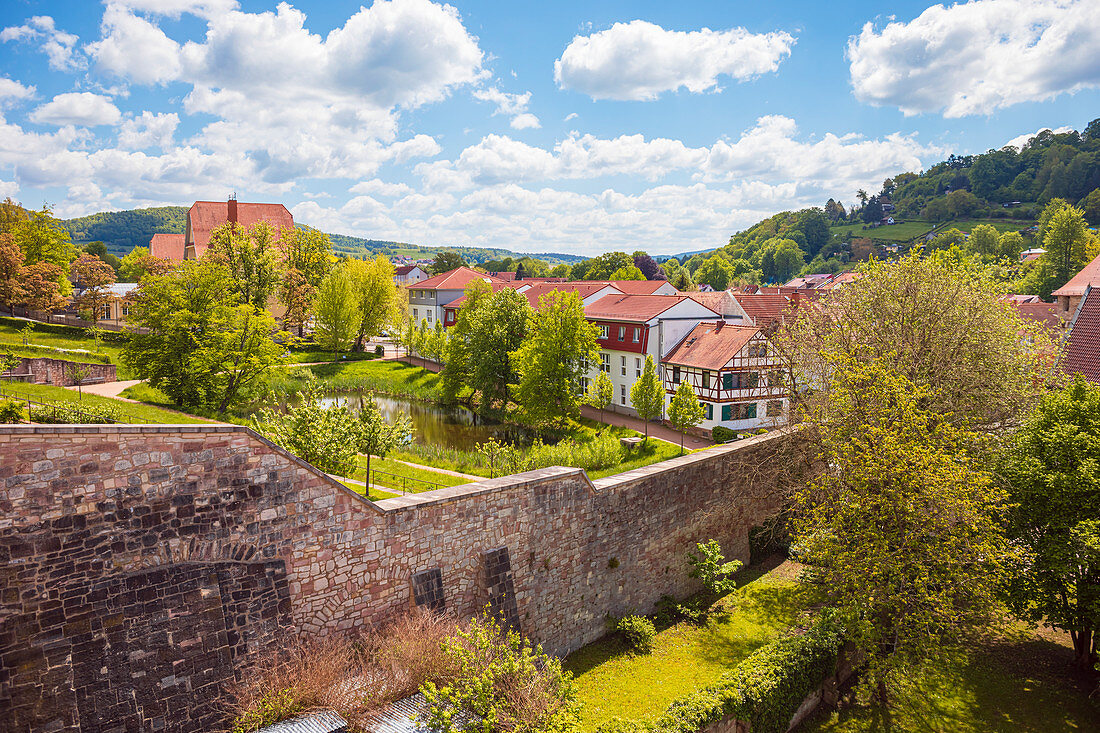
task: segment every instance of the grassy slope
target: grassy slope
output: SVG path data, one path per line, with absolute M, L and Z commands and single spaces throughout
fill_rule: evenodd
M 949 661 L 938 671 L 924 671 L 908 677 L 893 691 L 894 697 L 888 710 L 877 706 L 858 705 L 835 711 L 823 711 L 801 728 L 807 733 L 869 733 L 873 731 L 948 733 L 1047 733 L 1100 730 L 1100 702 L 1090 702 L 1088 695 L 1094 683 L 1070 673 L 1068 666 L 1073 654 L 1065 635 L 1018 630 L 1006 637 L 989 640 L 972 650 L 969 659 Z
M 103 363 L 104 356 L 117 366 L 118 375 L 120 379 L 130 378 L 121 362 L 122 346 L 102 341 L 96 351 L 95 340 L 82 328 L 40 323 L 19 319 L 0 317 L 0 351 L 16 354 L 22 356 L 41 356 L 93 363 Z M 18 332 L 29 323 L 34 326 L 34 331 L 29 341 L 30 349 L 24 348 L 21 336 Z M 51 349 L 85 350 L 90 354 L 65 354 Z
M 411 466 L 391 458 L 371 457 L 370 464 L 372 472 L 379 471 L 389 475 L 375 474 L 370 483 L 397 489 L 407 489 L 408 493 L 418 493 L 439 488 L 429 484 L 438 484 L 444 487 L 470 483 L 470 480 L 421 467 Z M 352 478 L 366 482 L 366 456 L 359 456 L 358 467 Z M 396 477 L 404 477 L 410 480 L 407 483 Z
M 438 394 L 438 375 L 418 367 L 399 362 L 371 360 L 345 363 L 331 363 L 306 367 L 317 379 L 316 386 L 323 390 L 370 390 L 421 399 L 434 400 Z M 272 386 L 278 393 L 294 393 L 300 391 L 307 383 L 299 370 L 289 369 L 273 375 Z
M 637 720 L 654 718 L 678 697 L 715 682 L 721 675 L 795 622 L 812 601 L 812 592 L 796 582 L 797 566 L 789 561 L 776 568 L 774 562 L 769 566 L 747 569 L 740 588 L 720 602 L 730 614 L 701 628 L 683 622 L 662 631 L 657 636 L 653 654 L 632 657 L 619 639 L 610 636 L 576 651 L 566 659 L 565 666 L 575 674 L 583 704 L 581 731 L 588 732 L 612 717 Z M 768 567 L 775 568 L 768 572 L 761 572 Z
M 115 406 L 120 409 L 127 419 L 142 418 L 134 422 L 150 421 L 149 422 L 174 424 L 185 423 L 201 423 L 209 421 L 189 415 L 144 404 L 136 404 L 110 398 L 87 394 L 80 395 L 75 391 L 53 386 L 2 382 L 0 387 L 6 394 L 16 394 L 44 403 L 65 402 L 91 404 L 107 404 Z
M 929 222 L 915 221 L 907 221 L 902 223 L 874 228 L 863 229 L 863 224 L 849 223 L 830 227 L 831 234 L 844 234 L 851 230 L 853 236 L 871 238 L 877 240 L 903 242 L 926 233 L 932 229 L 934 224 Z

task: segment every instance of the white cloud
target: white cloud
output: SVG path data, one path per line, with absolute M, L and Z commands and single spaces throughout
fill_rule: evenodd
M 128 150 L 141 150 L 154 147 L 164 149 L 168 149 L 172 144 L 175 131 L 179 123 L 179 116 L 175 113 L 163 113 L 155 114 L 144 110 L 140 116 L 124 120 L 120 127 L 118 138 L 118 144 L 120 148 Z
M 1055 134 L 1060 134 L 1073 131 L 1073 127 L 1063 126 L 1051 130 L 1048 128 L 1041 128 L 1035 132 L 1022 134 L 1011 139 L 1005 143 L 1005 146 L 1011 146 L 1020 149 L 1033 137 L 1045 131 L 1051 131 Z
M 181 71 L 180 46 L 166 35 L 161 29 L 149 21 L 133 14 L 123 7 L 113 4 L 107 6 L 101 24 L 102 40 L 88 45 L 88 53 L 94 58 L 98 69 L 118 77 L 123 77 L 140 84 L 164 83 L 178 78 Z
M 571 112 L 565 117 L 563 121 L 567 122 L 570 121 L 579 117 L 578 113 L 575 112 Z
M 715 31 L 708 28 L 688 32 L 668 30 L 646 21 L 635 20 L 628 23 L 616 23 L 609 29 L 586 36 L 575 36 L 555 64 L 555 78 L 560 87 L 582 92 L 595 99 L 654 100 L 663 92 L 674 91 L 682 87 L 695 94 L 718 89 L 719 77 L 725 76 L 739 82 L 777 70 L 782 60 L 790 54 L 795 38 L 783 31 L 754 34 L 743 28 Z
M 117 123 L 121 116 L 120 111 L 108 97 L 88 92 L 71 92 L 57 95 L 49 102 L 35 109 L 30 116 L 31 121 L 44 124 L 87 126 L 110 125 Z
M 0 77 L 0 108 L 22 100 L 32 99 L 35 95 L 36 89 L 34 86 L 25 86 L 19 82 L 8 78 Z
M 510 125 L 513 129 L 522 130 L 522 129 L 541 128 L 540 120 L 533 114 L 529 113 L 522 113 L 512 118 Z
M 1048 100 L 1060 94 L 1100 86 L 1100 4 L 1093 0 L 975 0 L 950 6 L 934 5 L 910 22 L 891 22 L 878 31 L 872 23 L 865 24 L 860 34 L 849 41 L 847 52 L 850 63 L 851 81 L 856 99 L 876 105 L 896 106 L 908 115 L 941 111 L 946 118 L 988 113 L 1017 103 Z
M 111 4 L 138 12 L 162 15 L 172 17 L 178 17 L 183 13 L 188 13 L 202 17 L 212 17 L 223 14 L 238 7 L 236 0 L 107 0 Z
M 61 71 L 71 71 L 84 68 L 86 61 L 75 48 L 79 38 L 75 35 L 57 29 L 53 18 L 49 16 L 34 16 L 26 21 L 23 25 L 7 27 L 0 31 L 0 42 L 23 41 L 39 43 L 41 50 L 48 56 L 50 68 Z
M 18 184 L 12 181 L 6 181 L 0 180 L 0 198 L 16 198 L 19 190 Z
M 403 183 L 392 183 L 384 182 L 378 179 L 372 179 L 372 180 L 359 182 L 349 188 L 349 192 L 355 194 L 371 194 L 389 197 L 403 196 L 412 193 L 412 188 Z

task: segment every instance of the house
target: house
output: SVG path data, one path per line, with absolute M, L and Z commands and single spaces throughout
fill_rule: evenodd
M 183 261 L 185 253 L 185 234 L 157 233 L 150 239 L 149 248 L 151 256 L 172 261 Z
M 576 292 L 585 306 L 608 294 L 621 294 L 616 288 L 605 283 L 583 281 L 556 283 L 535 282 L 526 279 L 519 282 L 492 283 L 491 288 L 494 293 L 505 288 L 512 288 L 525 295 L 531 307 L 537 309 L 541 297 L 553 291 Z M 455 324 L 458 313 L 465 304 L 467 299 L 464 295 L 444 307 L 444 326 L 449 327 Z
M 417 283 L 409 289 L 409 315 L 416 324 L 425 319 L 430 327 L 444 320 L 444 307 L 462 297 L 467 286 L 472 282 L 479 279 L 490 284 L 504 282 L 483 273 L 464 266 L 431 277 Z
M 105 325 L 120 326 L 124 325 L 126 317 L 129 312 L 130 297 L 138 287 L 138 283 L 114 283 L 104 288 L 109 296 L 102 306 L 102 310 L 99 315 L 98 322 Z
M 792 298 L 797 296 L 797 293 L 791 296 L 781 293 L 760 293 L 754 294 L 734 293 L 734 297 L 748 318 L 748 324 L 763 328 L 771 327 L 780 324 L 797 303 L 792 304 Z
M 659 367 L 664 356 L 677 345 L 698 322 L 719 317 L 716 312 L 685 295 L 648 295 L 610 294 L 599 299 L 585 307 L 586 319 L 601 329 L 597 339 L 600 350 L 600 363 L 591 365 L 584 386 L 601 371 L 607 373 L 614 386 L 613 407 L 619 411 L 633 414 L 629 394 L 632 386 L 642 373 L 646 357 L 651 356 Z
M 740 325 L 752 324 L 752 320 L 730 290 L 715 292 L 686 292 L 685 295 L 718 313 L 724 320 Z
M 443 325 L 448 328 L 456 324 L 458 314 L 465 305 L 469 297 L 464 292 L 463 295 L 443 307 Z M 501 282 L 494 282 L 489 283 L 490 291 L 494 294 L 506 289 L 523 293 L 532 286 L 524 282 L 509 281 Z
M 1088 288 L 1100 285 L 1100 255 L 1098 255 L 1064 285 L 1052 293 L 1055 299 L 1058 315 L 1067 321 L 1072 319 L 1084 295 Z
M 1064 345 L 1060 364 L 1064 372 L 1070 375 L 1079 374 L 1093 382 L 1100 382 L 1100 289 L 1092 285 L 1087 285 L 1070 322 L 1069 331 Z
M 612 286 L 622 293 L 633 295 L 668 295 L 673 296 L 682 294 L 672 284 L 665 280 L 617 280 L 613 281 L 582 281 L 586 282 L 601 282 Z
M 196 201 L 187 212 L 184 246 L 184 259 L 198 259 L 208 247 L 213 230 L 227 223 L 235 223 L 247 228 L 261 221 L 269 224 L 277 230 L 292 230 L 294 226 L 293 217 L 283 204 L 248 203 L 230 199 L 224 202 L 204 201 Z
M 430 274 L 424 269 L 419 266 L 420 265 L 403 265 L 395 267 L 394 282 L 400 286 L 409 286 L 420 282 L 429 278 Z
M 665 390 L 669 402 L 681 383 L 686 382 L 691 385 L 704 409 L 704 420 L 699 426 L 708 430 L 717 426 L 740 431 L 778 426 L 787 423 L 789 407 L 786 381 L 783 377 L 782 365 L 760 327 L 731 325 L 722 320 L 698 323 L 663 361 L 662 367 Z

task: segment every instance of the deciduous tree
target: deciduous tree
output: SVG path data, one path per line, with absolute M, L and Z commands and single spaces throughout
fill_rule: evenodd
M 516 400 L 536 423 L 549 423 L 577 416 L 583 396 L 581 386 L 588 362 L 596 362 L 599 354 L 597 342 L 598 328 L 586 320 L 582 303 L 577 293 L 554 291 L 540 297 L 539 307 L 529 316 L 528 334 L 511 358 L 520 378 L 514 393 Z
M 662 380 L 657 373 L 653 359 L 651 355 L 647 355 L 641 377 L 635 382 L 630 391 L 631 404 L 640 419 L 645 423 L 645 439 L 648 440 L 648 427 L 649 421 L 660 417 L 663 412 L 665 392 Z
M 39 261 L 22 267 L 22 304 L 32 311 L 37 311 L 49 313 L 66 306 L 66 300 L 61 294 L 61 288 L 59 281 L 68 282 L 61 267 L 45 261 Z
M 362 438 L 362 423 L 357 415 L 344 404 L 335 403 L 326 407 L 321 405 L 321 396 L 312 390 L 303 393 L 299 402 L 288 406 L 285 410 L 262 409 L 254 420 L 256 428 L 277 444 L 325 472 L 342 476 L 351 476 L 354 472 Z
M 136 247 L 122 258 L 119 270 L 119 281 L 124 282 L 139 282 L 145 274 L 161 275 L 171 269 L 171 261 L 164 258 L 153 257 L 146 247 Z
M 224 224 L 212 230 L 208 249 L 203 256 L 226 268 L 231 276 L 231 284 L 235 292 L 239 293 L 242 301 L 258 310 L 266 309 L 269 298 L 275 293 L 280 277 L 280 267 L 278 255 L 280 234 L 270 224 L 260 221 L 247 228 L 234 222 Z
M 443 358 L 445 365 L 440 375 L 440 393 L 445 402 L 453 402 L 458 399 L 461 392 L 469 385 L 472 371 L 471 363 L 470 338 L 475 325 L 479 320 L 479 312 L 487 303 L 492 294 L 490 286 L 480 279 L 471 281 L 465 290 L 465 303 L 458 313 L 455 325 L 451 327 Z
M 383 414 L 371 395 L 367 395 L 359 410 L 360 434 L 358 450 L 367 456 L 367 483 L 370 484 L 370 460 L 372 455 L 383 459 L 390 451 L 400 446 L 408 444 L 412 437 L 412 425 L 410 417 L 406 414 L 399 414 L 393 423 L 387 423 Z
M 283 318 L 284 326 L 288 330 L 297 329 L 299 338 L 303 335 L 304 324 L 309 320 L 316 290 L 299 270 L 292 268 L 284 272 L 279 287 L 279 298 L 286 310 Z
M 466 261 L 455 250 L 444 250 L 437 254 L 429 268 L 432 274 L 440 274 L 467 265 Z
M 1076 274 L 1087 262 L 1087 253 L 1088 233 L 1082 211 L 1060 199 L 1055 199 L 1048 204 L 1040 219 L 1040 224 L 1044 253 L 1041 258 L 1050 265 L 1055 282 L 1054 288 L 1060 287 Z
M 96 327 L 103 314 L 104 307 L 112 297 L 109 286 L 115 282 L 116 276 L 113 268 L 97 256 L 86 253 L 81 255 L 70 267 L 70 277 L 79 289 L 74 304 L 80 309 L 88 312 L 89 319 Z
M 384 255 L 378 255 L 371 261 L 351 260 L 345 265 L 354 280 L 359 300 L 359 308 L 361 319 L 356 332 L 355 349 L 362 349 L 364 341 L 376 337 L 383 328 L 398 321 L 399 317 L 398 309 L 403 305 L 398 296 L 398 288 L 394 281 L 394 267 Z
M 23 255 L 10 233 L 0 233 L 0 302 L 10 311 L 13 305 L 22 301 L 24 296 L 23 285 Z
M 348 350 L 354 342 L 362 321 L 361 302 L 356 279 L 345 264 L 335 267 L 323 280 L 318 289 L 314 303 L 314 310 L 316 321 L 316 336 L 320 345 L 333 352 L 334 362 L 338 357 L 339 352 Z
M 681 433 L 681 455 L 683 454 L 685 433 L 688 428 L 693 427 L 701 423 L 705 416 L 704 409 L 692 387 L 687 381 L 682 381 L 671 399 L 668 412 L 669 420 L 677 431 Z
M 600 410 L 601 423 L 603 418 L 603 412 L 614 398 L 614 386 L 607 373 L 601 370 L 594 379 L 590 382 L 586 395 L 586 403 L 593 408 Z
M 508 398 L 508 386 L 516 382 L 516 371 L 511 354 L 520 347 L 526 335 L 531 311 L 527 298 L 515 290 L 506 287 L 486 299 L 483 307 L 476 307 L 469 314 L 471 321 L 467 337 L 468 348 L 469 386 L 481 392 L 483 407 L 491 409 L 497 400 L 504 408 Z
M 71 290 L 71 286 L 65 277 L 68 272 L 69 264 L 76 254 L 68 230 L 54 217 L 50 208 L 45 205 L 40 211 L 27 212 L 28 218 L 16 220 L 12 226 L 12 233 L 16 242 L 24 256 L 24 264 L 28 265 L 43 262 L 56 266 L 58 274 L 57 281 L 62 295 L 67 295 Z

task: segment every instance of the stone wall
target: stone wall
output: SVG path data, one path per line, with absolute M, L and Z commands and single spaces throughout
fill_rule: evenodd
M 580 469 L 554 468 L 372 503 L 244 428 L 219 425 L 171 426 L 0 426 L 0 710 L 10 709 L 11 730 L 96 730 L 105 716 L 122 721 L 121 728 L 199 731 L 217 716 L 213 703 L 243 654 L 270 646 L 284 625 L 308 631 L 364 627 L 422 603 L 470 615 L 490 605 L 551 651 L 563 654 L 601 636 L 606 613 L 649 612 L 662 593 L 685 594 L 697 588 L 685 574 L 685 554 L 695 541 L 719 537 L 730 556 L 748 560 L 748 530 L 776 511 L 771 478 L 754 467 L 790 436 L 778 433 L 723 446 L 591 483 Z
M 115 364 L 87 363 L 41 357 L 24 357 L 11 373 L 5 372 L 5 377 L 10 376 L 18 377 L 29 375 L 25 380 L 33 383 L 67 387 L 75 384 L 68 374 L 70 368 L 78 366 L 90 372 L 84 384 L 111 382 L 116 381 L 116 368 Z

